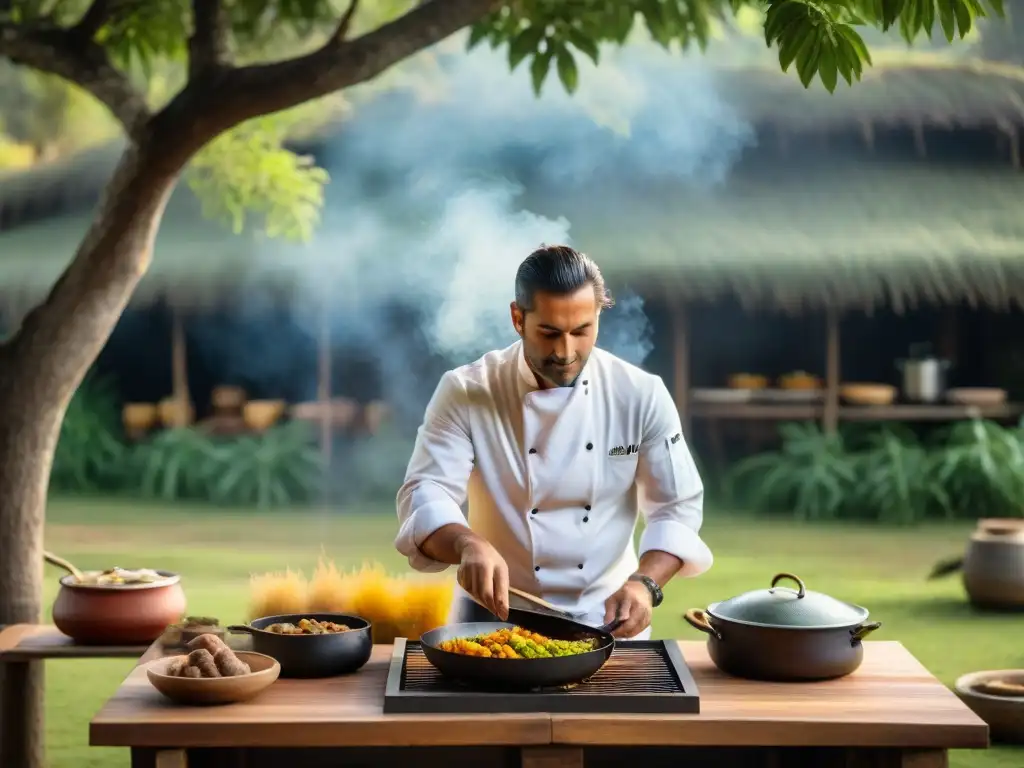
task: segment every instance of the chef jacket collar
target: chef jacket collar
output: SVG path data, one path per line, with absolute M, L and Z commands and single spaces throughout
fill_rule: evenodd
M 522 343 L 520 340 L 517 355 L 517 367 L 521 381 L 525 388 L 524 392 L 527 393 L 540 390 L 536 377 L 526 361 Z M 589 375 L 588 370 L 593 354 L 581 371 L 573 385 L 574 388 L 584 384 L 589 386 Z

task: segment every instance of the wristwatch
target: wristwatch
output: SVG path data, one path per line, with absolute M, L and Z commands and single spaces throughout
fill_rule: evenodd
M 641 583 L 647 588 L 651 595 L 652 601 L 652 607 L 656 608 L 663 602 L 664 596 L 661 588 L 654 579 L 644 574 L 634 573 L 629 577 L 629 581 L 636 581 Z

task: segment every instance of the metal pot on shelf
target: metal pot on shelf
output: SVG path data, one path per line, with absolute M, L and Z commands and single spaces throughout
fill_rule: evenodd
M 910 358 L 896 361 L 896 365 L 902 376 L 902 393 L 904 399 L 911 402 L 931 404 L 941 402 L 945 394 L 947 386 L 946 380 L 951 361 L 935 357 L 931 352 L 931 346 L 927 344 L 911 345 Z
M 840 601 L 822 593 L 808 591 L 803 581 L 793 574 L 781 573 L 772 578 L 770 589 L 753 591 L 710 605 L 706 610 L 692 609 L 686 612 L 685 619 L 691 626 L 707 634 L 709 656 L 718 668 L 728 674 L 749 679 L 788 682 L 813 681 L 842 677 L 855 671 L 863 661 L 862 639 L 881 626 L 881 622 L 868 622 L 869 612 L 865 608 Z M 795 581 L 797 589 L 776 586 L 783 580 Z

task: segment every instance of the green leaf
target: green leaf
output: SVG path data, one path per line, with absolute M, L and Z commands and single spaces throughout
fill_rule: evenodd
M 798 36 L 791 34 L 779 42 L 779 60 L 783 72 L 788 72 L 789 68 L 793 62 L 802 56 L 804 56 L 815 43 L 815 36 L 811 33 L 804 33 Z
M 939 3 L 938 8 L 940 25 L 947 40 L 951 42 L 955 34 L 955 13 L 952 4 L 958 0 L 947 0 Z
M 576 91 L 578 83 L 578 70 L 573 56 L 568 49 L 562 47 L 557 50 L 557 67 L 558 75 L 565 89 L 570 95 Z
M 535 94 L 539 96 L 541 93 L 543 85 L 549 71 L 552 57 L 553 55 L 550 47 L 542 53 L 536 54 L 531 64 L 531 81 Z
M 817 36 L 808 48 L 804 49 L 801 54 L 796 58 L 796 63 L 798 75 L 801 82 L 805 88 L 809 87 L 811 81 L 812 81 L 818 66 L 821 48 L 821 39 Z
M 509 46 L 508 59 L 510 69 L 514 71 L 525 58 L 536 51 L 545 34 L 545 27 L 534 25 L 522 30 L 512 41 Z
M 475 48 L 485 39 L 490 35 L 490 28 L 482 23 L 472 26 L 467 42 L 467 50 L 471 50 Z
M 958 28 L 962 40 L 970 31 L 973 25 L 974 15 L 972 6 L 965 0 L 952 0 Z
M 825 43 L 834 43 L 834 40 L 828 40 L 823 44 L 818 67 L 819 76 L 824 86 L 830 93 L 834 92 L 837 82 L 838 71 L 837 64 L 837 55 L 835 47 Z
M 599 64 L 599 49 L 597 44 L 594 39 L 585 35 L 577 29 L 571 27 L 568 33 L 568 39 L 571 44 L 585 55 L 592 60 L 595 65 Z

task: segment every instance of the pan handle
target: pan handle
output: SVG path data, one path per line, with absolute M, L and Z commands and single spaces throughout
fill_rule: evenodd
M 684 615 L 684 619 L 694 628 L 709 635 L 714 637 L 718 640 L 722 640 L 722 636 L 720 632 L 712 626 L 706 612 L 700 609 L 688 609 Z
M 865 637 L 878 629 L 883 625 L 878 621 L 862 624 L 850 630 L 851 638 L 851 644 L 856 645 L 862 641 Z
M 252 627 L 247 625 L 228 625 L 225 629 L 229 632 L 237 634 L 245 634 L 254 635 L 259 631 Z
M 622 626 L 626 620 L 619 618 L 598 628 L 598 631 L 601 632 L 610 634 Z

